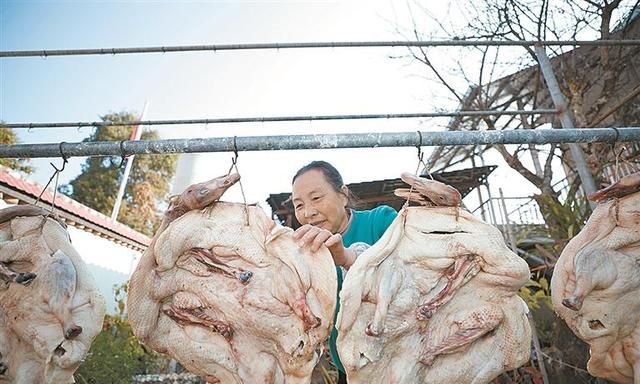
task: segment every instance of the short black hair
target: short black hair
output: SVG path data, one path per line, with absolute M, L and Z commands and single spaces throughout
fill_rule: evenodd
M 345 185 L 342 177 L 338 170 L 331 164 L 325 161 L 317 160 L 318 161 L 313 161 L 299 169 L 294 176 L 292 180 L 292 185 L 297 178 L 308 171 L 316 169 L 322 172 L 326 180 L 337 193 L 341 194 L 345 194 L 342 188 Z M 360 200 L 347 188 L 346 196 L 348 200 L 347 207 L 352 208 L 357 208 L 360 204 Z
M 342 193 L 342 188 L 344 185 L 343 179 L 340 173 L 334 166 L 329 163 L 325 161 L 312 161 L 312 162 L 304 166 L 297 171 L 292 180 L 292 185 L 298 177 L 307 172 L 314 169 L 320 170 L 324 175 L 326 180 L 332 187 L 337 193 Z

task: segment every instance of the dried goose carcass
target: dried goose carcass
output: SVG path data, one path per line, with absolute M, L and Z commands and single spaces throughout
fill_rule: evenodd
M 411 189 L 399 190 L 397 194 L 419 203 L 425 207 L 405 207 L 380 240 L 361 255 L 347 273 L 340 296 L 340 312 L 337 320 L 339 353 L 350 383 L 487 383 L 501 373 L 524 364 L 529 358 L 531 332 L 527 317 L 527 308 L 516 292 L 529 280 L 528 264 L 507 248 L 499 231 L 459 208 L 460 196 L 457 190 L 441 183 L 403 174 L 401 179 L 412 185 Z
M 73 374 L 87 353 L 93 340 L 101 330 L 105 311 L 105 303 L 84 263 L 71 244 L 65 228 L 40 208 L 31 206 L 18 206 L 0 210 L 0 383 L 13 383 L 17 384 L 38 383 L 64 384 L 73 382 Z
M 591 200 L 604 201 L 596 207 L 582 230 L 566 246 L 556 264 L 551 282 L 553 308 L 578 337 L 590 345 L 590 359 L 586 367 L 592 375 L 623 383 L 640 383 L 640 266 L 640 191 L 640 172 L 623 178 L 615 184 L 590 196 Z
M 332 325 L 337 285 L 335 268 L 328 250 L 324 249 L 314 254 L 299 248 L 293 240 L 291 229 L 277 226 L 259 207 L 231 203 L 215 202 L 225 190 L 238 181 L 239 175 L 229 175 L 190 187 L 181 195 L 172 200 L 164 222 L 131 278 L 128 299 L 129 317 L 134 333 L 143 343 L 160 352 L 169 354 L 192 372 L 206 377 L 209 382 L 234 383 L 308 383 L 322 344 L 328 337 Z

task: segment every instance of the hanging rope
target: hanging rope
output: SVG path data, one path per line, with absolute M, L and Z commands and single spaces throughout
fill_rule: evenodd
M 240 171 L 238 170 L 237 163 L 238 157 L 239 157 L 236 140 L 237 136 L 233 136 L 233 148 L 234 146 L 233 152 L 232 163 L 227 174 L 228 176 L 235 167 L 236 174 L 240 175 Z M 241 176 L 237 184 L 239 184 L 244 205 L 245 221 L 245 225 L 249 227 L 249 222 L 248 207 L 242 183 L 242 179 Z
M 57 191 L 59 179 L 59 175 L 65 168 L 68 161 L 68 157 L 64 154 L 62 146 L 66 143 L 62 141 L 59 145 L 59 149 L 60 155 L 63 161 L 61 168 L 58 168 L 52 163 L 49 164 L 54 168 L 54 172 L 38 196 L 34 204 L 34 205 L 38 205 L 43 195 L 51 183 L 55 177 L 54 189 L 51 204 L 50 216 L 52 213 L 55 217 L 55 203 L 57 195 Z
M 418 167 L 422 165 L 426 173 L 431 180 L 434 180 L 429 170 L 429 168 L 423 159 L 424 155 L 421 148 L 423 144 L 422 137 L 422 133 L 421 131 L 417 131 L 417 132 L 419 136 L 419 141 L 417 146 L 418 154 L 418 162 L 419 160 Z M 416 176 L 420 178 L 420 176 L 416 171 Z
M 433 178 L 429 172 L 426 165 L 423 160 L 424 154 L 421 149 L 422 145 L 422 134 L 420 131 L 416 131 L 419 137 L 418 140 L 418 144 L 416 145 L 418 162 L 414 174 L 416 177 L 420 177 L 419 171 L 421 164 L 425 169 L 425 170 L 431 179 L 433 180 Z M 403 205 L 403 209 L 408 207 L 411 195 L 414 189 L 414 185 L 411 183 L 407 199 Z
M 615 127 L 611 127 L 615 132 L 616 134 L 614 138 L 611 143 L 611 151 L 614 156 L 614 168 L 613 170 L 614 182 L 619 180 L 621 177 L 621 162 L 627 164 L 628 160 L 622 158 L 622 154 L 628 149 L 623 145 L 619 151 L 616 150 L 616 146 L 619 144 L 618 141 L 620 134 L 619 130 Z

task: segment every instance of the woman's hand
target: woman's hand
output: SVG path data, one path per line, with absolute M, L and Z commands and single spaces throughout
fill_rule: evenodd
M 307 224 L 295 230 L 293 236 L 300 246 L 307 248 L 314 252 L 318 251 L 322 245 L 326 246 L 329 250 L 333 258 L 336 265 L 341 266 L 347 269 L 353 264 L 356 256 L 354 252 L 344 247 L 342 241 L 342 236 L 339 234 L 333 234 L 329 231 L 325 229 Z

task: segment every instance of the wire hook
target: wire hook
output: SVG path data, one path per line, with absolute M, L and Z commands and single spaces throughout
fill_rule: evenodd
M 423 160 L 423 155 L 421 147 L 422 147 L 422 135 L 421 131 L 418 130 L 417 132 L 419 137 L 419 141 L 417 145 L 416 145 L 418 153 L 418 158 L 419 162 L 422 162 Z
M 59 147 L 59 152 L 62 159 L 63 160 L 61 168 L 56 167 L 51 161 L 50 164 L 54 169 L 54 172 L 51 176 L 46 184 L 38 196 L 34 204 L 34 205 L 38 205 L 44 193 L 47 189 L 55 177 L 55 183 L 52 201 L 51 204 L 51 209 L 50 213 L 53 213 L 55 206 L 55 202 L 58 185 L 58 176 L 65 168 L 68 161 L 68 156 L 64 153 L 63 148 L 64 142 L 60 142 Z
M 614 145 L 618 142 L 620 134 L 620 133 L 617 127 L 609 127 L 614 130 L 615 134 L 615 137 L 612 142 L 612 145 Z
M 238 171 L 237 162 L 239 156 L 237 145 L 237 136 L 233 136 L 233 154 L 232 163 L 229 169 L 228 173 L 229 175 L 234 168 L 239 175 L 240 173 L 239 169 Z M 243 200 L 244 204 L 245 221 L 245 225 L 249 227 L 249 220 L 248 207 L 244 190 L 241 179 L 238 182 Z
M 238 155 L 237 140 L 237 136 L 234 136 L 233 139 L 233 144 L 234 150 L 233 148 L 234 156 L 235 160 L 237 161 Z
M 237 146 L 237 142 L 236 140 L 237 136 L 234 136 L 233 139 L 233 152 L 232 163 L 229 169 L 228 173 L 229 175 L 234 167 L 235 166 L 237 170 L 237 160 L 239 155 L 238 152 Z
M 415 175 L 419 177 L 419 168 L 421 164 L 423 166 L 425 171 L 431 180 L 433 180 L 433 178 L 430 173 L 427 165 L 424 161 L 424 153 L 422 150 L 423 140 L 421 131 L 417 131 L 419 138 L 419 143 L 416 145 L 418 153 L 417 152 L 418 162 L 418 163 Z
M 125 140 L 121 140 L 119 144 L 120 150 L 120 155 L 121 157 L 120 162 L 118 166 L 118 168 L 122 168 L 122 167 L 124 163 L 126 159 L 127 161 L 127 156 L 125 152 L 124 145 Z
M 63 144 L 65 144 L 65 142 L 60 142 L 59 145 L 59 152 L 62 159 L 63 161 L 62 166 L 59 170 L 53 163 L 50 163 L 54 169 L 58 172 L 62 172 L 68 162 L 68 156 L 64 153 L 63 148 Z
M 622 148 L 617 153 L 613 147 L 613 151 L 615 158 L 615 176 L 616 180 L 618 180 L 620 176 L 620 160 L 624 151 L 628 150 L 627 149 L 626 147 L 622 146 Z M 626 159 L 622 159 L 623 162 L 626 162 Z
M 418 178 L 419 176 L 420 165 L 423 164 L 423 155 L 421 147 L 422 147 L 422 135 L 421 131 L 418 130 L 417 132 L 419 140 L 417 145 L 416 143 L 418 161 L 417 164 L 416 169 L 414 173 Z M 404 208 L 408 207 L 410 202 L 410 198 L 414 190 L 414 184 L 410 184 L 410 188 L 405 203 L 403 204 L 403 211 L 407 211 Z

